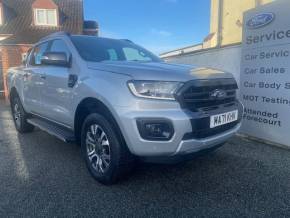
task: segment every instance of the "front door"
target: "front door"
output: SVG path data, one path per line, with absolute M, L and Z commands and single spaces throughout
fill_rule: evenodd
M 51 66 L 45 66 L 45 87 L 42 91 L 41 96 L 42 96 L 43 112 L 45 117 L 51 120 L 67 126 L 71 126 L 73 121 L 71 111 L 72 88 L 68 86 L 69 75 L 71 74 L 72 68 L 62 67 L 49 65 Z M 54 52 L 62 52 L 66 53 L 68 60 L 71 55 L 71 53 L 68 47 L 63 40 L 57 40 L 52 41 L 49 51 Z
M 46 42 L 36 46 L 32 51 L 28 57 L 27 63 L 26 64 L 26 68 L 23 69 L 23 100 L 24 106 L 28 113 L 29 112 L 35 113 L 37 114 L 41 114 L 42 108 L 41 97 L 41 93 L 44 87 L 43 66 L 41 66 L 41 60 L 43 53 L 47 51 L 49 44 L 50 43 Z

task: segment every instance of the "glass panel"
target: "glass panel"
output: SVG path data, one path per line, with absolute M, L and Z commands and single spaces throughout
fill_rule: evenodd
M 101 38 L 89 36 L 71 36 L 72 41 L 77 49 L 82 58 L 88 61 L 96 62 L 109 61 L 142 61 L 161 62 L 162 60 L 145 49 L 131 42 L 124 40 L 118 40 Z
M 2 25 L 2 7 L 0 5 L 0 25 Z
M 124 54 L 126 58 L 127 61 L 149 61 L 152 59 L 150 58 L 142 51 L 138 50 L 134 48 L 131 48 L 127 47 L 129 48 L 123 48 Z
M 56 10 L 46 10 L 47 14 L 47 24 L 50 25 L 55 25 L 55 26 L 57 25 L 56 16 Z
M 48 46 L 49 43 L 47 42 L 45 43 L 44 43 L 34 48 L 34 50 L 31 56 L 32 56 L 31 59 L 30 64 L 33 65 L 41 65 L 41 59 L 43 55 L 47 50 Z
M 45 24 L 46 23 L 46 19 L 45 10 L 36 10 L 36 23 L 39 24 Z

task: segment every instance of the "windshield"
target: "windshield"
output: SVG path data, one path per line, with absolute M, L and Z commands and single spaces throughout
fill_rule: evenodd
M 93 62 L 114 61 L 130 61 L 151 62 L 161 62 L 161 59 L 145 49 L 133 43 L 128 40 L 119 40 L 86 36 L 71 36 L 72 41 L 78 51 L 80 55 L 84 60 Z

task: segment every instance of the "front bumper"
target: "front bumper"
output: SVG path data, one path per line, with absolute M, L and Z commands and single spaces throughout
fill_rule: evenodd
M 215 146 L 222 144 L 230 138 L 235 135 L 236 132 L 240 129 L 241 125 L 241 123 L 238 123 L 234 128 L 217 135 L 203 139 L 197 140 L 195 139 L 183 141 L 182 140 L 178 147 L 174 155 L 185 155 L 185 154 L 198 152 L 204 149 L 208 149 Z
M 239 101 L 236 104 L 230 107 L 205 113 L 203 112 L 192 112 L 179 108 L 152 110 L 139 110 L 133 111 L 128 108 L 118 108 L 117 112 L 120 119 L 120 127 L 129 149 L 133 154 L 142 157 L 165 157 L 180 156 L 198 152 L 202 150 L 209 149 L 224 143 L 238 131 L 241 125 L 240 123 L 243 111 L 243 107 Z M 154 141 L 144 140 L 140 135 L 137 125 L 137 120 L 141 118 L 156 119 L 160 118 L 169 120 L 172 122 L 174 130 L 174 134 L 169 141 Z M 228 129 L 221 131 L 207 137 L 202 138 L 186 137 L 196 131 L 201 129 L 195 129 L 201 127 L 205 128 L 209 125 L 208 121 L 210 116 L 234 110 L 239 110 L 239 120 L 232 126 Z M 201 120 L 198 126 L 192 124 L 197 120 Z

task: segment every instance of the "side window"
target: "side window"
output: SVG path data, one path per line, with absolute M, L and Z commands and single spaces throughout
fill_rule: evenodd
M 128 47 L 124 47 L 126 48 L 123 48 L 123 50 L 125 57 L 127 61 L 151 61 L 152 59 L 150 57 L 146 56 L 146 54 L 141 51 L 138 50 L 133 48 Z
M 64 52 L 66 55 L 69 61 L 69 59 L 71 54 L 69 49 L 65 43 L 64 41 L 60 40 L 54 40 L 51 45 L 50 50 L 52 52 Z
M 43 43 L 35 47 L 32 52 L 30 56 L 30 64 L 35 66 L 40 65 L 41 65 L 41 59 L 43 55 L 47 50 L 48 48 L 49 42 L 44 42 L 46 43 Z

